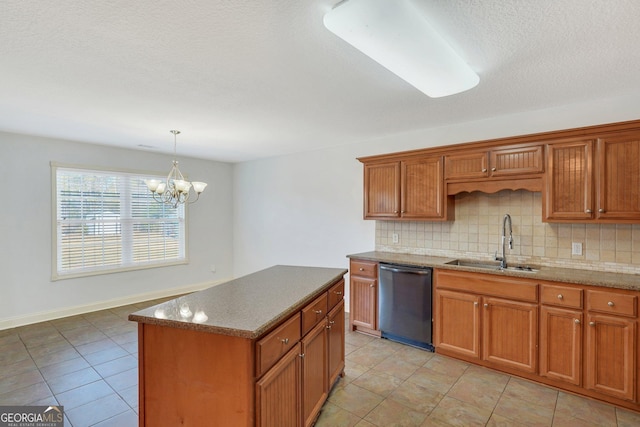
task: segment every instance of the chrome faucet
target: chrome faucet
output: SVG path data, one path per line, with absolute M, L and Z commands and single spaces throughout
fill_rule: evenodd
M 503 218 L 502 227 L 502 233 L 501 237 L 502 247 L 502 256 L 500 257 L 497 256 L 497 250 L 494 257 L 496 261 L 500 261 L 500 269 L 507 269 L 507 264 L 505 251 L 506 235 L 506 226 L 508 222 L 509 237 L 508 239 L 509 245 L 509 249 L 513 249 L 512 223 L 511 218 L 509 214 L 505 214 Z

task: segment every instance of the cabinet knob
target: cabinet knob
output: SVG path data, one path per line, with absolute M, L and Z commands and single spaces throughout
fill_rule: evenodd
M 304 358 L 305 356 L 305 354 L 303 353 L 301 354 L 299 354 L 299 356 L 300 358 Z
M 587 209 L 586 208 L 585 213 L 590 213 L 588 214 L 592 213 L 592 210 L 591 209 Z
M 330 326 L 331 325 L 335 324 L 335 321 L 329 321 Z
M 365 270 L 362 266 L 361 268 L 360 266 L 359 271 L 364 271 Z
M 394 214 L 397 214 L 399 212 L 396 210 L 394 210 Z
M 284 345 L 287 345 L 289 343 L 289 339 L 287 338 L 281 340 Z
M 482 172 L 487 172 L 487 170 L 488 169 L 484 168 L 483 167 Z
M 321 310 L 314 310 L 314 311 L 317 315 L 321 315 L 323 311 Z
M 485 308 L 488 308 L 489 306 L 488 302 L 487 304 L 486 302 L 484 305 Z
M 376 285 L 373 284 L 368 285 L 371 287 L 369 288 L 372 288 Z
M 563 300 L 563 295 L 562 294 L 558 294 L 557 298 L 560 300 Z
M 329 330 L 333 327 L 331 325 L 327 325 L 326 328 L 328 330 Z
M 403 214 L 407 211 L 402 210 L 401 213 L 403 213 Z
M 591 326 L 595 326 L 596 323 L 592 321 L 593 322 L 589 322 L 590 327 Z
M 478 302 L 474 302 L 474 306 L 477 307 L 478 306 Z
M 574 323 L 577 325 L 581 323 L 579 319 L 575 318 L 577 319 L 574 319 Z
M 610 301 L 606 304 L 610 307 L 614 307 L 614 305 L 615 305 L 613 301 Z
M 338 295 L 342 295 L 342 292 L 340 291 L 335 291 L 335 294 Z
M 601 208 L 597 210 L 599 211 L 597 212 L 601 213 L 605 213 L 605 209 Z
M 492 167 L 491 169 L 492 171 L 496 171 L 496 167 Z

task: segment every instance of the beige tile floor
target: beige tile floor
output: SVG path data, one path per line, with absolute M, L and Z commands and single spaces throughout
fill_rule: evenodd
M 328 427 L 352 426 L 369 427 L 452 425 L 469 426 L 640 426 L 640 414 L 569 394 L 418 349 L 352 332 L 346 332 L 346 374 L 334 387 L 316 425 Z M 107 426 L 120 427 L 137 426 L 137 325 L 127 320 L 127 314 L 163 301 L 156 300 L 147 302 L 0 331 L 0 405 L 65 405 L 66 427 Z

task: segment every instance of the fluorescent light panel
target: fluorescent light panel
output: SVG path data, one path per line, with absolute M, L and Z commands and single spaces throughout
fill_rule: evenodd
M 347 0 L 339 4 L 324 16 L 324 24 L 326 28 L 365 54 L 427 95 L 434 98 L 446 96 L 465 91 L 476 86 L 480 80 L 478 76 L 431 26 L 409 0 Z

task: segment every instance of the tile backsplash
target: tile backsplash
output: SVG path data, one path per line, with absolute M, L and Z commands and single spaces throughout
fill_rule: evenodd
M 505 190 L 492 195 L 476 192 L 457 195 L 455 199 L 455 221 L 449 222 L 403 221 L 376 221 L 376 250 L 383 251 L 485 260 L 492 260 L 496 250 L 500 255 L 502 223 L 505 214 L 510 213 L 513 225 L 513 249 L 506 248 L 507 258 L 510 263 L 526 264 L 640 274 L 640 224 L 554 224 L 542 222 L 542 193 Z M 582 243 L 582 255 L 572 255 L 572 243 Z M 398 234 L 399 243 L 393 243 L 393 234 Z

